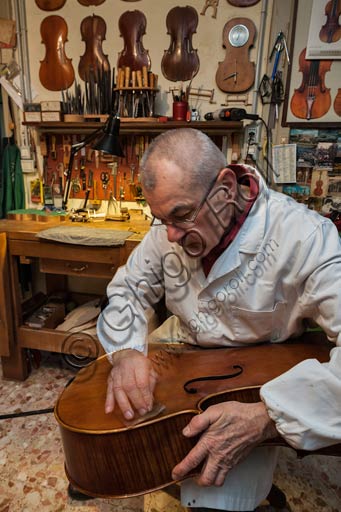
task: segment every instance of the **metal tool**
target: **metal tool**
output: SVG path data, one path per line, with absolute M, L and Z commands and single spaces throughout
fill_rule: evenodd
M 277 71 L 281 53 L 285 48 L 286 57 L 288 62 L 288 64 L 290 64 L 290 60 L 287 46 L 286 39 L 284 34 L 281 30 L 277 36 L 273 47 L 269 58 L 270 62 L 272 60 L 274 53 L 275 55 L 275 59 L 271 77 L 272 82 L 275 78 Z
M 105 171 L 103 171 L 100 176 L 102 183 L 102 187 L 105 191 L 106 190 L 108 185 L 109 179 L 109 173 Z

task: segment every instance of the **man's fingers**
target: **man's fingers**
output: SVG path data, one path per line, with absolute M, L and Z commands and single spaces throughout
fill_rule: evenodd
M 134 412 L 126 393 L 124 392 L 122 388 L 116 388 L 115 391 L 115 397 L 117 405 L 118 405 L 122 412 L 124 416 L 127 420 L 131 420 L 134 416 Z
M 110 374 L 108 379 L 105 406 L 105 413 L 109 413 L 113 412 L 115 405 L 114 391 L 112 378 Z
M 214 420 L 210 416 L 209 412 L 207 411 L 203 413 L 195 416 L 191 419 L 190 423 L 183 429 L 182 433 L 187 437 L 192 437 L 207 429 L 213 422 Z
M 172 477 L 174 480 L 178 480 L 182 479 L 185 475 L 198 466 L 207 456 L 208 452 L 205 446 L 199 442 L 178 465 L 174 467 L 172 473 Z
M 219 486 L 223 485 L 226 475 L 229 469 L 227 465 L 225 467 L 215 461 L 210 457 L 208 457 L 199 477 L 196 480 L 198 485 L 207 486 Z
M 153 388 L 151 387 L 151 383 L 150 369 L 145 367 L 137 369 L 135 374 L 136 384 L 136 389 L 134 393 L 131 397 L 134 405 L 141 415 L 145 414 L 146 412 L 151 410 L 153 405 Z

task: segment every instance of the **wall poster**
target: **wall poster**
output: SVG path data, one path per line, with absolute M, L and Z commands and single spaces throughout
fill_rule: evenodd
M 309 27 L 314 0 L 295 0 L 293 17 L 295 25 L 292 29 L 292 37 L 290 45 L 290 63 L 287 80 L 282 122 L 283 126 L 311 128 L 318 128 L 341 127 L 341 89 L 340 85 L 341 67 L 341 61 L 332 59 L 307 59 L 307 50 Z

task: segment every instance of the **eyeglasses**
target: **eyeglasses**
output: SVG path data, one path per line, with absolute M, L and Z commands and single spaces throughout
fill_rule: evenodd
M 160 219 L 154 216 L 153 217 L 151 222 L 151 226 L 158 226 L 162 225 L 178 227 L 179 228 L 188 229 L 189 225 L 194 224 L 199 213 L 202 208 L 207 200 L 215 185 L 218 177 L 220 173 L 218 174 L 211 183 L 207 191 L 197 207 L 190 212 L 185 215 L 181 217 L 175 217 L 172 219 Z

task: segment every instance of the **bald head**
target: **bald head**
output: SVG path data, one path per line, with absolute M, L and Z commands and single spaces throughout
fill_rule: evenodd
M 156 137 L 142 157 L 140 165 L 142 184 L 145 191 L 150 191 L 154 190 L 158 182 L 158 173 L 163 160 L 175 164 L 183 173 L 183 181 L 188 187 L 195 188 L 205 188 L 226 165 L 226 159 L 222 153 L 209 137 L 200 131 L 190 128 L 185 128 L 181 129 L 172 129 Z

